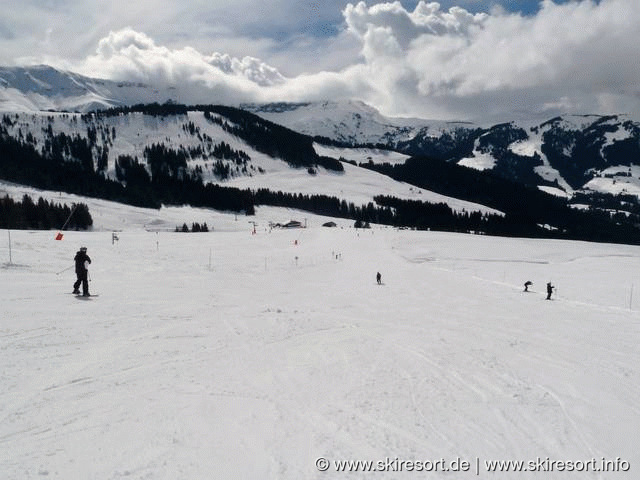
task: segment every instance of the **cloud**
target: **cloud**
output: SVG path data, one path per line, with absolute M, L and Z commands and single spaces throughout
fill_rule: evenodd
M 241 59 L 231 57 L 227 54 L 221 54 L 216 52 L 211 55 L 208 60 L 209 64 L 218 68 L 225 73 L 238 76 L 243 76 L 258 85 L 267 86 L 280 84 L 284 82 L 284 78 L 277 69 L 255 58 L 246 56 Z
M 240 58 L 217 52 L 206 55 L 190 47 L 174 49 L 158 45 L 149 36 L 129 28 L 113 32 L 99 41 L 96 52 L 71 68 L 88 76 L 127 81 L 135 81 L 161 87 L 171 87 L 180 92 L 181 101 L 193 103 L 210 102 L 213 97 L 216 102 L 256 102 L 286 100 L 318 100 L 343 96 L 349 97 L 369 89 L 364 75 L 346 72 L 323 72 L 286 78 L 275 68 L 256 58 L 247 56 Z
M 473 14 L 456 6 L 444 12 L 437 3 L 419 3 L 413 11 L 407 11 L 398 2 L 368 6 L 362 2 L 345 7 L 344 14 L 349 28 L 362 43 L 362 54 L 371 79 L 388 96 L 378 100 L 383 109 L 392 113 L 439 114 L 479 118 L 484 114 L 507 116 L 517 111 L 551 113 L 566 107 L 575 111 L 634 108 L 638 110 L 638 80 L 640 76 L 640 55 L 636 47 L 637 27 L 640 21 L 640 4 L 623 0 L 604 0 L 599 3 L 589 0 L 559 5 L 550 0 L 543 0 L 538 14 L 525 16 L 497 10 L 489 14 Z
M 367 7 L 366 2 L 360 2 L 356 5 L 348 4 L 343 13 L 349 29 L 366 43 L 366 37 L 374 30 L 385 30 L 401 48 L 405 49 L 409 48 L 412 41 L 425 35 L 438 36 L 452 35 L 459 36 L 466 35 L 472 27 L 481 25 L 488 18 L 487 14 L 481 13 L 474 15 L 459 7 L 453 7 L 446 12 L 441 10 L 440 4 L 420 1 L 413 12 L 407 11 L 398 1 L 391 3 L 383 3 Z
M 260 88 L 276 85 L 285 81 L 284 77 L 274 68 L 253 57 L 236 58 L 216 52 L 210 55 L 203 54 L 191 47 L 173 49 L 158 45 L 148 35 L 127 28 L 114 32 L 110 32 L 108 36 L 100 40 L 96 52 L 76 66 L 75 70 L 86 75 L 118 80 L 137 81 L 160 87 L 180 87 L 186 100 L 202 101 L 214 91 L 225 100 L 229 100 L 259 97 Z
M 173 34 L 173 42 L 168 41 L 169 34 L 153 36 L 134 27 L 120 28 L 103 35 L 91 53 L 80 61 L 61 60 L 57 63 L 91 76 L 133 81 L 180 88 L 182 101 L 197 103 L 215 98 L 215 102 L 294 101 L 355 98 L 367 102 L 391 115 L 412 115 L 442 119 L 505 120 L 532 115 L 551 116 L 560 113 L 612 113 L 629 112 L 640 118 L 640 53 L 636 47 L 637 27 L 640 22 L 640 4 L 626 0 L 583 0 L 559 4 L 551 0 L 542 0 L 538 12 L 525 15 L 497 8 L 489 12 L 473 13 L 457 5 L 444 10 L 439 3 L 419 1 L 412 11 L 399 2 L 368 4 L 362 2 L 346 5 L 342 11 L 343 23 L 334 25 L 323 38 L 306 33 L 288 34 L 281 43 L 265 36 L 253 38 L 229 33 L 233 30 L 217 23 L 208 30 L 203 20 L 193 26 L 202 29 L 195 36 Z M 331 18 L 314 3 L 310 8 L 298 6 L 291 14 L 311 26 Z M 205 52 L 207 31 L 216 39 L 212 44 L 229 46 L 236 54 L 223 50 Z M 237 52 L 255 45 L 268 61 Z M 211 10 L 207 19 L 214 18 L 220 10 Z M 286 66 L 285 73 L 274 65 Z M 286 0 L 277 0 L 284 9 Z

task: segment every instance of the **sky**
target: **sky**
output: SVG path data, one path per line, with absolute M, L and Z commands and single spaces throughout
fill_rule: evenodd
M 259 2 L 244 0 L 141 1 L 0 0 L 0 65 L 46 64 L 95 77 L 139 81 L 165 86 L 175 85 L 199 98 L 209 90 L 218 102 L 312 101 L 330 99 L 355 99 L 364 101 L 388 115 L 460 120 L 490 118 L 507 120 L 565 113 L 627 113 L 640 118 L 640 52 L 637 48 L 640 2 L 625 0 L 540 0 L 444 0 L 440 3 L 406 0 L 393 2 L 328 0 L 319 3 L 282 0 Z

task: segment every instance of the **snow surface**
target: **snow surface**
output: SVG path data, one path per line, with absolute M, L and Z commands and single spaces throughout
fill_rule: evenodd
M 478 153 L 474 153 L 475 156 L 471 157 L 467 157 L 460 160 L 457 165 L 459 165 L 471 168 L 482 171 L 484 170 L 491 169 L 495 166 L 496 162 L 495 158 L 489 154 Z
M 344 172 L 339 173 L 321 168 L 317 169 L 317 175 L 309 175 L 306 169 L 293 169 L 280 162 L 281 168 L 259 175 L 236 177 L 226 181 L 225 185 L 241 188 L 249 188 L 254 190 L 260 188 L 268 188 L 274 191 L 301 192 L 306 194 L 325 195 L 332 196 L 362 205 L 373 201 L 373 197 L 377 195 L 387 195 L 405 199 L 436 203 L 446 203 L 453 211 L 480 211 L 484 213 L 503 215 L 501 211 L 475 203 L 457 199 L 419 188 L 407 183 L 393 180 L 382 174 L 343 162 Z
M 410 156 L 395 151 L 367 148 L 345 148 L 322 145 L 318 143 L 314 143 L 314 149 L 317 154 L 337 159 L 342 158 L 349 161 L 354 161 L 358 163 L 367 163 L 370 161 L 375 164 L 383 163 L 387 163 L 392 165 L 405 163 Z
M 329 101 L 294 104 L 240 105 L 244 108 L 264 118 L 299 132 L 314 136 L 320 136 L 337 140 L 364 144 L 381 142 L 383 138 L 390 137 L 396 140 L 408 140 L 414 137 L 426 121 L 417 119 L 394 119 L 383 116 L 374 108 L 362 102 L 361 101 Z
M 457 162 L 459 165 L 482 171 L 492 169 L 496 163 L 496 159 L 489 153 L 482 152 L 480 149 L 480 140 L 479 138 L 474 141 L 474 149 L 471 157 L 463 158 Z
M 616 195 L 623 194 L 640 196 L 640 166 L 635 165 L 631 166 L 622 165 L 610 167 L 600 172 L 600 174 L 592 179 L 584 185 L 585 189 Z
M 259 207 L 256 217 L 239 217 L 209 210 L 187 208 L 152 211 L 87 199 L 96 225 L 93 232 L 65 232 L 63 241 L 54 241 L 55 231 L 0 231 L 0 449 L 0 478 L 9 480 L 39 478 L 82 479 L 227 479 L 424 478 L 633 479 L 640 464 L 640 410 L 637 401 L 640 396 L 640 247 L 633 246 L 478 236 L 381 228 L 357 231 L 338 219 L 338 229 L 319 226 L 327 219 L 291 210 Z M 412 472 L 342 473 L 317 471 L 316 460 L 338 460 L 470 461 L 470 472 Z M 599 461 L 603 458 L 630 462 L 629 473 L 562 472 L 486 474 L 485 460 Z M 83 300 L 69 294 L 74 278 L 72 258 L 82 244 L 92 258 L 90 290 L 99 297 Z M 166 228 L 190 219 L 207 222 L 215 231 L 202 234 L 145 231 L 150 224 Z M 308 229 L 268 230 L 267 222 L 308 218 Z M 558 286 L 553 302 L 543 300 L 547 280 Z M 532 294 L 522 292 L 525 280 L 534 281 Z M 113 244 L 110 230 L 118 227 L 119 240 Z M 376 270 L 382 272 L 383 286 L 375 284 Z M 255 236 L 248 221 L 258 222 Z

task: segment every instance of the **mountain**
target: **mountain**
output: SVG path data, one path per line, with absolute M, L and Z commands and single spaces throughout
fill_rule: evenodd
M 381 195 L 402 199 L 445 204 L 455 212 L 475 212 L 501 214 L 497 209 L 417 188 L 379 173 L 331 158 L 332 149 L 318 145 L 311 138 L 267 121 L 242 110 L 220 106 L 192 107 L 156 104 L 87 114 L 60 112 L 5 113 L 0 119 L 0 178 L 41 188 L 66 191 L 109 199 L 117 199 L 134 205 L 155 207 L 165 204 L 195 203 L 204 206 L 221 206 L 212 202 L 208 186 L 224 188 L 227 194 L 241 198 L 240 203 L 226 204 L 224 208 L 243 210 L 247 207 L 245 191 L 267 190 L 284 194 L 327 197 L 320 202 L 338 202 L 339 206 L 329 208 L 335 213 L 340 210 L 352 217 L 355 210 L 349 207 L 372 204 L 376 196 Z M 390 157 L 387 151 L 355 149 L 358 153 L 381 163 Z M 258 202 L 273 202 L 277 199 L 262 196 Z M 287 198 L 288 204 L 307 200 Z
M 1 178 L 38 187 L 67 191 L 156 208 L 163 204 L 189 204 L 252 213 L 258 204 L 298 207 L 322 214 L 414 227 L 500 234 L 623 241 L 640 241 L 635 229 L 640 222 L 640 166 L 640 124 L 622 116 L 559 117 L 545 122 L 511 123 L 488 126 L 467 123 L 386 117 L 369 105 L 356 101 L 244 105 L 240 108 L 217 105 L 181 105 L 179 88 L 157 89 L 150 85 L 97 80 L 43 66 L 0 69 L 0 104 L 4 112 L 0 125 Z M 598 211 L 581 214 L 571 210 L 596 206 Z M 150 101 L 166 97 L 166 102 Z
M 119 82 L 92 78 L 44 65 L 29 67 L 0 67 L 0 111 L 41 111 L 45 110 L 56 111 L 86 112 L 119 106 L 140 103 L 165 102 L 177 97 L 176 87 L 160 88 L 138 82 Z
M 240 107 L 267 119 L 311 136 L 324 138 L 336 142 L 353 145 L 372 144 L 392 145 L 402 141 L 407 141 L 415 137 L 425 125 L 425 120 L 413 118 L 389 118 L 384 116 L 374 108 L 360 101 L 325 101 L 323 102 L 297 103 L 243 104 Z
M 463 122 L 447 122 L 385 117 L 371 107 L 359 102 L 319 102 L 315 103 L 246 105 L 247 109 L 267 119 L 315 137 L 324 143 L 345 146 L 373 145 L 411 156 L 425 156 L 444 160 L 480 170 L 491 171 L 507 179 L 539 188 L 554 194 L 569 197 L 582 190 L 589 192 L 640 195 L 640 123 L 624 115 L 599 116 L 593 115 L 559 117 L 542 122 L 511 122 L 489 126 L 484 126 Z
M 270 121 L 314 138 L 324 145 L 347 147 L 379 147 L 408 156 L 424 156 L 445 160 L 481 170 L 491 171 L 505 178 L 558 195 L 573 197 L 576 192 L 626 194 L 640 196 L 640 123 L 623 115 L 602 116 L 594 115 L 559 117 L 541 122 L 511 122 L 495 125 L 479 125 L 461 121 L 453 122 L 384 116 L 374 108 L 359 101 L 325 101 L 300 103 L 242 104 L 241 108 Z M 181 101 L 180 86 L 161 88 L 149 84 L 95 79 L 45 66 L 29 67 L 0 67 L 0 111 L 61 111 L 86 112 L 120 106 Z
M 493 127 L 475 138 L 473 151 L 459 163 L 495 171 L 503 176 L 528 184 L 534 184 L 549 191 L 554 191 L 570 196 L 581 190 L 608 193 L 626 193 L 640 196 L 640 184 L 637 180 L 640 174 L 640 124 L 622 116 L 605 116 L 588 115 L 558 117 L 546 122 L 526 128 L 512 123 Z M 484 158 L 493 162 L 486 165 L 482 164 Z

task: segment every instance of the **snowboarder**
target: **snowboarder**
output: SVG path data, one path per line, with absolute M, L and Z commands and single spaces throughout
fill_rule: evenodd
M 547 295 L 546 299 L 549 300 L 551 299 L 551 296 L 555 287 L 550 283 L 552 282 L 548 282 L 547 285 Z
M 529 286 L 533 285 L 533 282 L 529 281 L 526 281 L 524 284 L 524 292 L 528 292 L 529 290 L 528 291 Z
M 382 284 L 381 280 L 381 276 L 380 272 L 377 272 L 376 277 L 377 282 L 380 286 L 381 282 Z
M 88 266 L 91 262 L 90 258 L 87 254 L 87 247 L 81 247 L 74 257 L 75 267 L 77 279 L 73 286 L 74 290 L 73 291 L 74 294 L 80 294 L 79 288 L 81 283 L 83 288 L 82 296 L 90 296 L 88 285 Z

